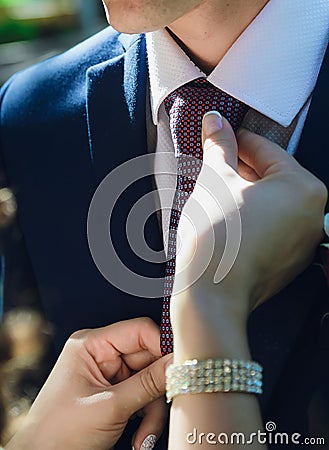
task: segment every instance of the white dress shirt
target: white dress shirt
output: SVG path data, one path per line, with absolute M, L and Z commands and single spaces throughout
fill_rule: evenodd
M 169 94 L 179 87 L 199 77 L 204 77 L 212 84 L 250 106 L 253 115 L 259 122 L 258 132 L 266 136 L 269 130 L 273 140 L 272 124 L 278 127 L 291 128 L 292 132 L 287 148 L 288 152 L 293 154 L 298 144 L 308 111 L 311 97 L 328 43 L 329 29 L 329 0 L 270 0 L 258 15 L 240 36 L 209 76 L 205 75 L 188 57 L 164 29 L 146 34 L 150 87 L 150 95 L 152 119 L 157 128 L 155 177 L 161 205 L 164 242 L 166 250 L 171 206 L 176 184 L 176 162 L 169 124 L 169 120 L 164 108 L 163 101 Z M 242 124 L 248 128 L 248 119 Z

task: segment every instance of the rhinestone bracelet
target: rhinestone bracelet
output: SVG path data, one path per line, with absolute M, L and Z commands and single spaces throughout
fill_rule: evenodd
M 246 361 L 235 359 L 209 359 L 201 361 L 195 359 L 185 361 L 183 365 L 172 364 L 167 367 L 166 372 L 166 388 L 167 402 L 170 403 L 173 397 L 182 394 L 186 394 L 224 392 L 240 392 L 258 394 L 262 393 L 262 369 L 261 365 L 253 361 Z

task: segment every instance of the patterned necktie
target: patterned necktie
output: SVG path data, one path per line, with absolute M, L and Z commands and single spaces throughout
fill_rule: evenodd
M 176 252 L 176 237 L 179 220 L 182 210 L 194 188 L 196 179 L 201 169 L 203 153 L 201 133 L 203 116 L 207 111 L 217 110 L 225 116 L 235 131 L 240 126 L 248 109 L 246 105 L 225 93 L 211 84 L 205 78 L 199 78 L 182 86 L 169 95 L 164 101 L 164 105 L 170 120 L 170 128 L 177 158 L 177 179 L 176 190 L 170 217 L 167 258 L 164 287 L 164 295 L 162 308 L 161 337 L 161 350 L 163 355 L 173 352 L 173 338 L 170 317 L 170 300 L 174 281 Z M 195 157 L 193 158 L 184 158 L 184 155 Z

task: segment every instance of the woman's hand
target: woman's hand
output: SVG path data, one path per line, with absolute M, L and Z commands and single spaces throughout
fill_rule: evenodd
M 171 306 L 171 314 L 175 340 L 175 359 L 183 360 L 190 356 L 197 357 L 196 351 L 200 341 L 198 337 L 202 332 L 205 338 L 203 344 L 210 356 L 213 342 L 214 356 L 220 356 L 224 347 L 226 353 L 230 353 L 230 341 L 240 342 L 244 349 L 234 357 L 248 356 L 245 335 L 245 325 L 249 314 L 252 309 L 284 287 L 309 265 L 316 249 L 323 236 L 323 221 L 327 192 L 323 183 L 298 164 L 296 160 L 275 144 L 246 130 L 240 130 L 236 138 L 228 122 L 223 119 L 221 128 L 219 115 L 211 114 L 205 118 L 203 126 L 204 148 L 204 163 L 194 190 L 183 210 L 178 229 L 180 248 L 177 253 L 175 283 Z M 235 352 L 239 345 L 234 345 Z
M 143 408 L 145 416 L 134 438 L 134 448 L 138 450 L 146 437 L 150 435 L 160 436 L 167 417 L 167 408 L 162 397 L 165 391 L 165 367 L 170 361 L 171 357 L 160 358 L 159 331 L 154 322 L 146 317 L 122 322 L 101 329 L 79 331 L 73 334 L 66 344 L 53 370 L 30 410 L 24 427 L 11 441 L 5 449 L 12 450 L 46 450 L 59 449 L 82 450 L 106 450 L 113 447 L 122 434 L 129 419 L 132 415 Z

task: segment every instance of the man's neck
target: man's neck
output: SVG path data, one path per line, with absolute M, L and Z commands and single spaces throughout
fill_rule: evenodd
M 264 7 L 270 0 L 229 0 L 225 1 L 211 0 L 205 0 L 201 5 L 171 24 L 168 28 L 170 33 L 185 52 L 196 65 L 208 75 L 217 65 L 232 45 Z

